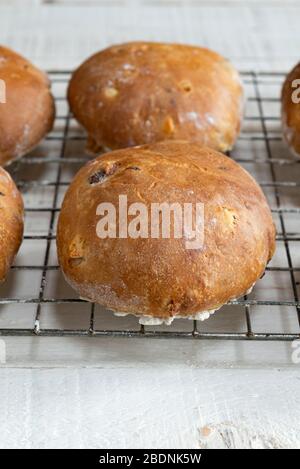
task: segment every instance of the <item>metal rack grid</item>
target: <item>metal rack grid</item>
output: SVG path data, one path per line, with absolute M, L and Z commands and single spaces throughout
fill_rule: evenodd
M 210 319 L 204 323 L 185 320 L 183 328 L 140 326 L 132 328 L 97 327 L 95 315 L 96 305 L 88 303 L 74 296 L 47 294 L 47 286 L 51 283 L 50 272 L 60 272 L 57 262 L 51 262 L 55 248 L 55 228 L 61 199 L 73 176 L 81 165 L 89 159 L 83 152 L 85 136 L 69 113 L 64 93 L 71 73 L 67 71 L 50 71 L 58 112 L 54 129 L 41 146 L 31 154 L 19 160 L 9 168 L 25 199 L 26 219 L 33 216 L 30 230 L 25 228 L 24 244 L 28 241 L 33 247 L 32 253 L 42 252 L 43 258 L 36 262 L 13 265 L 11 269 L 12 280 L 9 288 L 3 287 L 0 293 L 0 336 L 105 336 L 213 339 L 290 341 L 300 338 L 300 306 L 299 297 L 300 261 L 297 257 L 300 235 L 300 161 L 290 155 L 281 138 L 279 113 L 280 107 L 279 89 L 284 78 L 284 73 L 266 73 L 242 72 L 247 98 L 245 121 L 236 149 L 229 155 L 255 175 L 269 200 L 277 226 L 277 244 L 282 246 L 279 253 L 280 260 L 285 259 L 284 263 L 276 266 L 276 259 L 267 267 L 265 278 L 276 273 L 287 275 L 289 285 L 283 289 L 287 296 L 277 298 L 278 287 L 264 288 L 258 292 L 256 286 L 251 295 L 231 302 L 225 308 L 239 308 L 239 320 L 243 319 L 241 330 L 235 331 L 233 323 L 223 329 L 210 330 Z M 85 327 L 69 326 L 43 327 L 43 307 L 48 305 L 68 307 L 78 306 L 88 308 L 88 323 Z M 27 277 L 38 272 L 38 283 L 37 294 L 12 294 L 13 275 L 23 271 Z M 10 313 L 1 319 L 2 308 L 9 306 L 13 307 L 31 305 L 30 325 L 23 326 L 26 313 L 23 309 L 18 321 L 8 327 Z M 279 313 L 283 322 L 289 309 L 289 317 L 293 317 L 291 329 L 272 330 L 274 307 Z M 256 331 L 253 325 L 253 308 L 268 309 L 262 313 L 268 320 L 262 331 Z M 37 205 L 31 203 L 37 199 L 36 191 L 40 191 L 40 199 Z M 46 225 L 41 219 L 42 215 L 48 217 Z M 42 241 L 45 245 L 42 251 L 39 246 Z M 222 317 L 222 310 L 214 316 Z M 43 197 L 47 191 L 46 203 Z M 266 180 L 262 179 L 261 175 L 266 176 Z

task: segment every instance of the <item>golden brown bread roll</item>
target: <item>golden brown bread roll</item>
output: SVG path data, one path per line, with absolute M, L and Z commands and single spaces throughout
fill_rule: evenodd
M 102 148 L 114 149 L 172 139 L 188 140 L 206 145 L 223 152 L 232 149 L 240 129 L 243 104 L 243 91 L 238 73 L 229 62 L 216 53 L 204 48 L 173 44 L 135 42 L 111 47 L 100 52 L 90 58 L 75 71 L 70 82 L 68 93 L 70 107 L 77 120 L 87 129 L 89 139 L 87 148 L 95 153 Z
M 4 165 L 24 155 L 37 145 L 42 138 L 51 130 L 53 124 L 55 112 L 53 98 L 50 92 L 50 83 L 46 75 L 35 67 L 28 61 L 8 48 L 0 46 L 0 79 L 5 83 L 6 93 L 6 103 L 0 103 L 0 164 Z
M 115 151 L 91 161 L 79 171 L 66 193 L 58 223 L 57 244 L 59 261 L 66 279 L 83 298 L 99 303 L 117 312 L 130 313 L 169 322 L 175 317 L 189 317 L 201 312 L 207 317 L 207 313 L 217 309 L 231 299 L 241 296 L 260 278 L 273 254 L 275 246 L 275 230 L 270 211 L 263 193 L 252 177 L 241 167 L 229 158 L 211 149 L 187 142 L 162 142 L 155 144 Z M 195 249 L 187 248 L 187 241 L 190 237 L 185 224 L 182 238 L 169 237 L 120 238 L 122 232 L 105 239 L 99 238 L 99 220 L 104 220 L 99 211 L 99 204 L 110 203 L 116 208 L 116 221 L 120 215 L 119 196 L 127 196 L 128 207 L 135 203 L 143 203 L 150 212 L 153 203 L 195 204 L 199 203 L 204 205 L 204 245 Z M 198 315 L 197 319 L 203 319 L 203 315 Z
M 13 181 L 8 173 L 4 169 L 0 167 L 0 248 L 0 282 L 4 282 L 8 271 L 21 244 L 23 233 L 23 203 L 22 198 Z
M 300 155 L 300 62 L 287 76 L 282 89 L 282 123 L 284 136 L 288 144 L 294 153 Z

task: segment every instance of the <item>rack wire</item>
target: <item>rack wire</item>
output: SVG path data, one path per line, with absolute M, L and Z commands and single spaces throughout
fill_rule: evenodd
M 116 318 L 109 312 L 103 311 L 99 306 L 82 300 L 66 285 L 58 266 L 55 248 L 55 237 L 57 217 L 64 193 L 76 172 L 90 158 L 84 154 L 85 135 L 69 112 L 65 97 L 66 88 L 71 72 L 54 70 L 48 72 L 52 80 L 57 109 L 57 115 L 54 129 L 38 149 L 15 163 L 9 168 L 25 199 L 25 234 L 21 252 L 11 270 L 8 281 L 0 288 L 0 336 L 87 336 L 94 337 L 111 336 L 115 337 L 219 339 L 240 340 L 292 341 L 300 338 L 300 313 L 299 290 L 300 268 L 300 159 L 291 156 L 281 137 L 280 122 L 280 89 L 285 73 L 242 72 L 247 98 L 244 125 L 236 147 L 229 155 L 253 174 L 263 189 L 269 201 L 277 228 L 277 254 L 266 270 L 265 276 L 255 287 L 250 295 L 229 303 L 204 323 L 198 321 L 178 320 L 168 327 L 140 326 L 136 318 Z

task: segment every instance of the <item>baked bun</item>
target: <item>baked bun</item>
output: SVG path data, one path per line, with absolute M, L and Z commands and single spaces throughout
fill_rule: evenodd
M 288 144 L 294 153 L 300 156 L 300 62 L 288 75 L 284 83 L 282 91 L 282 123 L 284 136 Z
M 22 156 L 27 153 L 38 144 L 41 139 L 50 131 L 53 125 L 55 112 L 54 101 L 50 91 L 50 83 L 46 75 L 35 67 L 28 61 L 14 52 L 4 47 L 0 46 L 0 79 L 5 83 L 6 93 L 6 103 L 0 103 L 0 165 L 4 165 Z
M 20 194 L 9 174 L 4 169 L 0 167 L 0 248 L 0 282 L 4 281 L 11 265 L 19 249 L 22 240 L 23 232 L 23 202 Z
M 75 117 L 88 131 L 88 150 L 96 152 L 103 148 L 115 149 L 166 140 L 182 139 L 200 143 L 224 152 L 232 148 L 240 130 L 243 104 L 243 91 L 239 75 L 230 63 L 218 54 L 207 49 L 183 45 L 154 43 L 135 42 L 111 47 L 96 54 L 81 65 L 74 73 L 70 82 L 68 93 L 70 107 Z
M 229 158 L 209 148 L 187 142 L 162 142 L 155 144 L 115 151 L 91 161 L 79 171 L 66 193 L 58 223 L 57 244 L 59 261 L 66 279 L 82 298 L 99 303 L 117 312 L 130 313 L 140 316 L 154 318 L 168 323 L 175 317 L 194 317 L 202 319 L 232 299 L 245 294 L 261 276 L 274 252 L 275 244 L 275 229 L 267 202 L 259 186 L 245 170 Z M 123 239 L 118 229 L 116 237 L 100 239 L 98 221 L 105 218 L 99 215 L 99 204 L 110 203 L 116 208 L 116 221 L 120 216 L 119 195 L 126 196 L 128 207 L 137 202 L 144 204 L 150 214 L 152 203 L 162 203 L 193 204 L 193 211 L 197 202 L 204 205 L 204 244 L 194 250 L 186 244 L 190 236 L 185 224 L 181 238 L 144 237 L 135 239 L 131 236 Z M 129 215 L 128 222 L 135 218 Z

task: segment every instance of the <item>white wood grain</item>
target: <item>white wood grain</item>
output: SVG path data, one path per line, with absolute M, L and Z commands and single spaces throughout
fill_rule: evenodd
M 2 371 L 0 393 L 0 448 L 133 448 L 225 448 L 300 448 L 300 387 L 299 372 L 240 370 L 238 374 L 229 370 L 202 370 L 167 367 L 133 370 L 124 369 L 114 370 L 7 370 Z
M 15 48 L 45 68 L 72 68 L 94 52 L 112 43 L 143 39 L 148 40 L 177 41 L 208 46 L 227 56 L 243 69 L 287 69 L 299 60 L 299 29 L 298 20 L 300 12 L 300 2 L 287 2 L 270 6 L 270 4 L 233 3 L 228 5 L 222 2 L 214 3 L 183 2 L 167 5 L 163 2 L 139 2 L 129 3 L 125 2 L 121 4 L 104 4 L 97 6 L 34 5 L 30 8 L 18 8 L 18 15 L 13 7 L 0 6 L 0 42 Z

